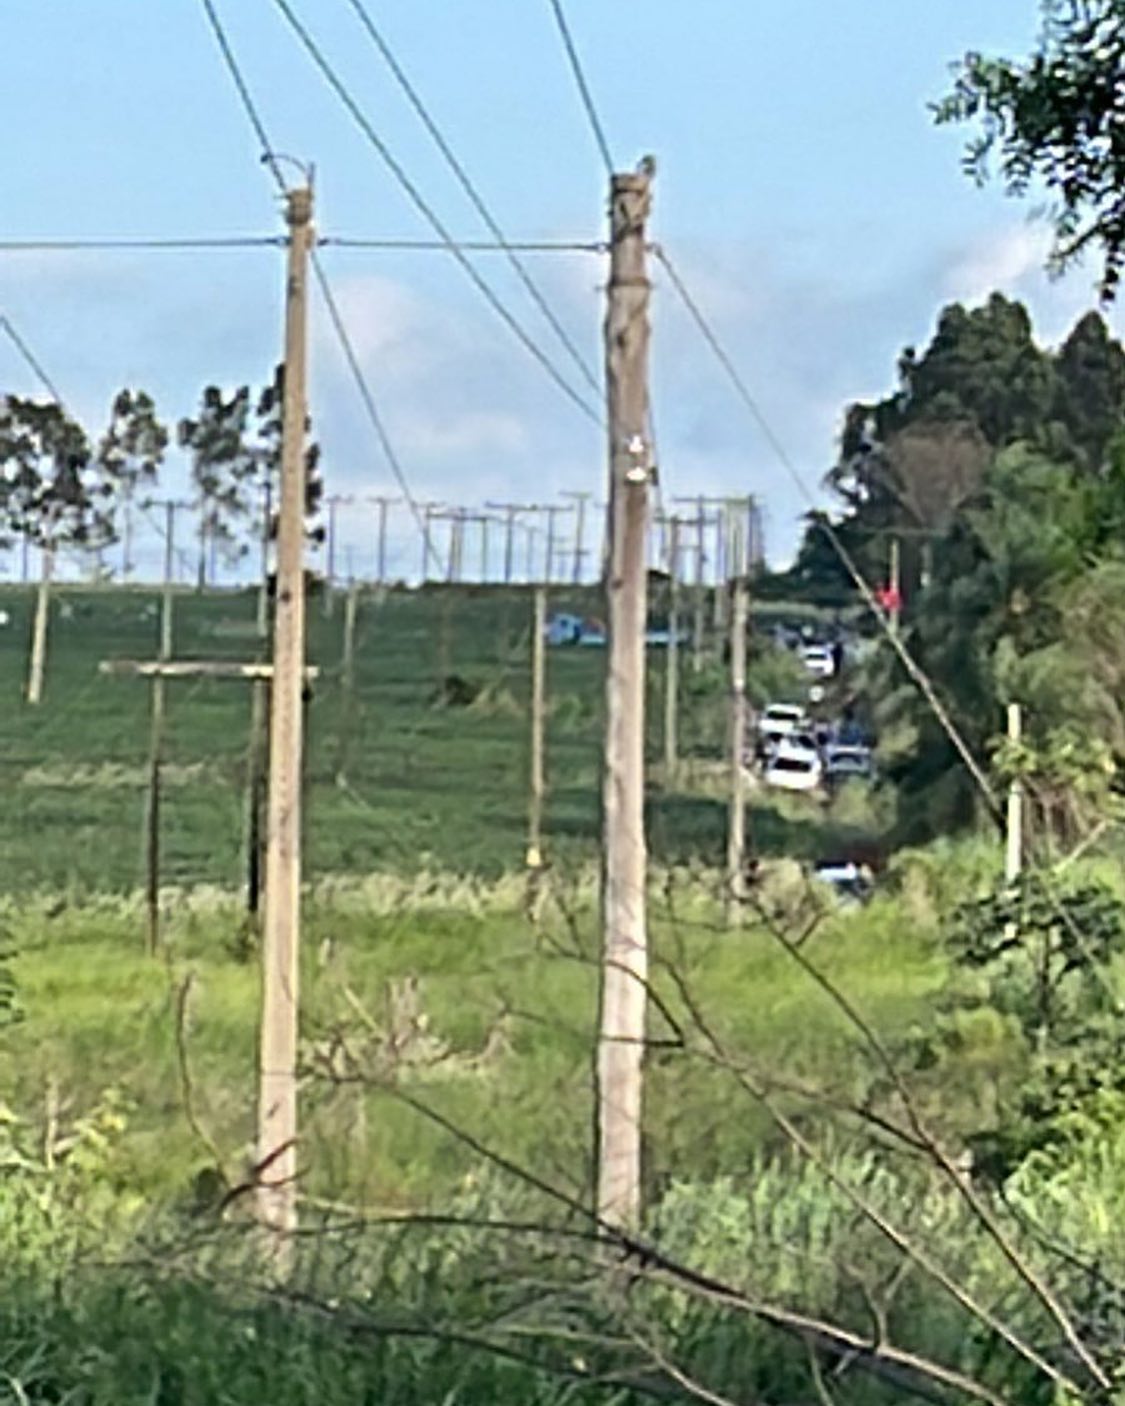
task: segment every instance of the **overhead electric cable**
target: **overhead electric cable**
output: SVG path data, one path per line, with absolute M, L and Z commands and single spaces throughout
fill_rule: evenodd
M 538 343 L 525 329 L 476 268 L 369 120 L 287 0 L 272 0 L 322 75 L 420 214 L 427 221 L 489 305 L 571 402 L 596 424 L 602 424 L 602 415 L 569 382 Z
M 248 87 L 212 0 L 201 0 L 206 17 L 219 47 L 227 69 L 233 81 L 243 107 L 257 138 L 260 150 L 260 160 L 268 166 L 280 190 L 285 193 L 287 186 L 275 152 L 269 140 L 265 126 Z
M 215 250 L 272 247 L 285 247 L 285 236 L 221 236 L 215 237 L 156 238 L 139 237 L 16 239 L 0 239 L 0 252 L 40 252 L 97 250 L 148 251 L 171 250 Z
M 442 564 L 423 514 L 411 490 L 401 463 L 390 437 L 356 353 L 320 258 L 314 251 L 312 258 L 314 273 L 328 312 L 331 323 L 355 382 L 366 411 L 396 480 L 421 533 L 427 558 L 432 558 L 440 571 Z
M 604 241 L 491 241 L 458 239 L 457 247 L 469 252 L 527 252 L 536 253 L 577 252 L 606 254 L 610 246 Z M 328 235 L 317 240 L 318 245 L 345 248 L 413 251 L 438 251 L 448 254 L 448 245 L 445 241 L 402 238 L 370 238 Z
M 7 315 L 0 315 L 0 325 L 27 366 L 46 389 L 58 406 L 65 409 L 61 393 L 27 343 L 15 327 Z
M 347 0 L 383 60 L 484 224 L 506 253 L 513 269 L 559 341 L 596 395 L 601 396 L 602 387 L 596 374 L 548 303 L 545 296 L 517 255 L 481 194 L 407 75 L 362 0 Z
M 365 407 L 388 461 L 423 535 L 424 553 L 440 562 L 425 520 L 411 492 L 399 459 L 387 432 L 369 385 L 360 365 L 316 249 L 312 253 L 312 265 L 335 331 L 355 380 Z M 286 185 L 263 122 L 216 10 L 211 0 L 201 0 L 244 109 L 258 138 L 275 181 L 284 193 Z
M 874 592 L 831 523 L 819 516 L 815 522 L 824 533 L 866 603 L 876 618 L 911 679 L 921 690 L 935 716 L 981 792 L 994 816 L 1000 817 L 999 804 L 991 784 L 938 696 L 932 683 L 890 624 L 876 599 Z M 665 250 L 657 244 L 653 253 L 666 272 L 674 289 L 780 462 L 812 508 L 816 507 L 815 497 L 767 419 L 740 373 Z
M 599 117 L 562 5 L 562 0 L 549 0 L 556 21 L 583 106 L 608 175 L 612 177 L 615 167 L 603 125 Z

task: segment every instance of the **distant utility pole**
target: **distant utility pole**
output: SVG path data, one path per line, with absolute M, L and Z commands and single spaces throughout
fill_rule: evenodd
M 285 340 L 285 370 L 271 710 L 265 911 L 262 958 L 263 978 L 257 1161 L 259 1219 L 272 1234 L 275 1265 L 284 1273 L 291 1262 L 291 1235 L 297 1224 L 297 1064 L 301 851 L 301 781 L 305 639 L 304 541 L 308 262 L 313 239 L 313 194 L 308 186 L 287 191 L 288 255 Z
M 552 583 L 554 575 L 556 539 L 556 519 L 559 512 L 565 510 L 559 505 L 548 504 L 543 506 L 541 510 L 546 516 L 547 521 L 545 559 L 544 580 L 548 585 Z
M 584 543 L 586 512 L 586 504 L 593 495 L 588 491 L 563 491 L 562 496 L 572 500 L 575 506 L 576 517 L 572 564 L 572 584 L 576 586 L 581 585 L 582 575 L 582 565 L 585 554 Z
M 698 672 L 702 666 L 704 629 L 706 550 L 706 531 L 707 523 L 706 510 L 707 500 L 703 494 L 692 497 L 676 498 L 674 502 L 691 504 L 697 509 L 694 519 L 682 522 L 681 527 L 694 527 L 696 536 L 695 547 L 696 555 L 694 589 L 692 634 L 692 667 L 694 672 Z
M 326 619 L 332 615 L 334 600 L 333 593 L 336 576 L 337 510 L 340 504 L 353 502 L 355 500 L 335 495 L 327 498 L 326 562 L 323 601 L 323 613 Z
M 663 731 L 665 784 L 668 789 L 675 785 L 678 771 L 678 731 L 679 587 L 678 576 L 680 565 L 679 538 L 679 519 L 673 515 L 668 522 L 669 585 L 668 636 L 665 664 L 664 726 Z
M 530 718 L 531 723 L 529 785 L 529 818 L 526 863 L 530 871 L 538 871 L 542 866 L 542 828 L 545 785 L 544 773 L 545 670 L 546 599 L 547 591 L 543 584 L 534 587 L 531 635 L 531 695 Z
M 728 817 L 727 871 L 727 921 L 735 925 L 741 921 L 743 900 L 745 896 L 745 811 L 744 756 L 747 735 L 746 660 L 748 605 L 746 546 L 743 520 L 733 515 L 731 522 L 729 565 L 731 569 L 730 660 L 729 754 L 730 795 Z
M 155 954 L 159 947 L 160 933 L 159 881 L 160 873 L 160 814 L 166 702 L 164 677 L 157 675 L 152 679 L 148 791 L 145 824 L 146 838 L 146 889 L 147 947 L 150 954 Z M 175 524 L 177 508 L 182 505 L 169 501 L 165 503 L 164 556 L 159 645 L 159 660 L 165 663 L 171 659 L 173 647 L 173 591 Z
M 421 504 L 423 519 L 423 536 L 422 545 L 421 584 L 425 584 L 429 579 L 429 562 L 432 551 L 436 558 L 432 546 L 432 524 L 441 507 L 441 503 L 433 502 Z
M 537 505 L 528 504 L 492 502 L 484 504 L 487 509 L 504 513 L 505 537 L 503 579 L 505 584 L 511 584 L 514 578 L 515 564 L 515 535 L 518 518 L 527 513 L 539 511 Z
M 378 506 L 378 519 L 376 568 L 377 584 L 382 585 L 386 584 L 388 508 L 400 503 L 401 499 L 376 496 L 369 499 Z
M 27 702 L 35 707 L 40 704 L 43 690 L 50 605 L 51 583 L 53 578 L 55 559 L 54 525 L 52 520 L 46 539 L 40 549 L 40 576 L 37 590 L 27 690 Z
M 649 284 L 646 271 L 646 222 L 651 202 L 652 162 L 647 159 L 636 173 L 611 176 L 611 248 L 605 339 L 609 444 L 610 553 L 606 584 L 608 621 L 607 694 L 603 804 L 603 956 L 597 1072 L 598 1098 L 598 1216 L 610 1225 L 636 1224 L 641 1212 L 641 1124 L 647 999 L 646 850 L 644 827 L 644 721 L 647 590 L 646 549 L 651 448 L 647 440 L 648 410 Z

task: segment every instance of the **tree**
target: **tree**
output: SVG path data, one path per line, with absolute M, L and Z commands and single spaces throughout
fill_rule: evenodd
M 204 388 L 198 419 L 181 419 L 178 426 L 178 442 L 192 454 L 192 476 L 200 511 L 198 585 L 201 591 L 208 579 L 208 553 L 218 547 L 239 556 L 237 523 L 246 513 L 246 487 L 254 475 L 257 461 L 253 447 L 246 442 L 251 398 L 248 386 L 239 387 L 227 397 L 217 385 Z
M 268 490 L 273 507 L 269 529 L 271 541 L 277 534 L 277 506 L 280 500 L 280 484 L 285 366 L 280 362 L 276 367 L 272 382 L 263 388 L 256 403 L 257 431 L 257 477 L 262 495 Z M 312 442 L 306 450 L 305 503 L 308 541 L 318 545 L 324 538 L 324 528 L 318 522 L 323 496 L 323 480 L 319 471 L 320 448 Z M 311 427 L 311 420 L 306 418 L 306 434 Z
M 92 459 L 89 442 L 83 430 L 60 406 L 7 395 L 0 403 L 0 519 L 9 542 L 13 535 L 43 548 L 65 543 L 86 546 L 102 545 L 112 537 L 112 517 L 106 507 L 113 488 Z
M 1090 246 L 1101 250 L 1101 294 L 1107 302 L 1115 296 L 1125 260 L 1125 85 L 1120 81 L 1125 62 L 1125 0 L 1045 0 L 1043 28 L 1036 51 L 1024 62 L 968 52 L 958 66 L 955 87 L 934 109 L 938 123 L 969 122 L 979 129 L 967 148 L 964 163 L 967 173 L 982 183 L 995 165 L 1010 194 L 1021 197 L 1043 187 L 1055 202 L 1049 214 L 1054 236 L 1050 262 L 1055 271 L 1065 269 Z
M 107 481 L 113 485 L 122 521 L 120 534 L 124 543 L 123 576 L 128 577 L 132 569 L 131 551 L 132 539 L 132 509 L 138 490 L 155 486 L 168 442 L 168 430 L 157 420 L 153 399 L 145 391 L 132 391 L 127 388 L 121 390 L 113 401 L 109 425 L 97 448 L 97 462 Z
M 1056 419 L 1067 428 L 1075 457 L 1091 472 L 1102 472 L 1111 442 L 1125 425 L 1125 350 L 1111 336 L 1102 315 L 1091 310 L 1075 325 L 1056 356 Z

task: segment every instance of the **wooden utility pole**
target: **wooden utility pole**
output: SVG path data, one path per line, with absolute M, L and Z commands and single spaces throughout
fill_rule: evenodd
M 44 682 L 51 588 L 55 559 L 55 547 L 52 524 L 48 536 L 40 550 L 40 577 L 37 592 L 34 620 L 27 691 L 27 703 L 36 706 L 41 702 Z
M 714 584 L 713 609 L 713 626 L 717 635 L 726 627 L 727 592 L 725 588 L 728 580 L 734 574 L 728 570 L 729 501 L 719 500 L 716 507 L 715 528 Z
M 285 1273 L 291 1260 L 290 1236 L 297 1223 L 297 1056 L 301 857 L 301 783 L 305 630 L 304 540 L 308 261 L 313 240 L 311 187 L 287 191 L 288 255 L 285 340 L 285 370 L 271 710 L 265 907 L 262 957 L 263 975 L 257 1156 L 259 1175 L 257 1210 L 262 1223 L 273 1233 L 273 1252 L 276 1268 Z
M 263 885 L 263 843 L 266 771 L 269 742 L 269 699 L 265 680 L 258 680 L 252 687 L 245 826 L 246 894 L 247 912 L 255 921 L 260 910 Z M 264 484 L 263 515 L 260 537 L 259 586 L 257 596 L 256 627 L 259 649 L 264 659 L 268 651 L 269 631 L 269 585 L 273 506 L 271 483 Z
M 651 161 L 646 160 L 637 173 L 612 176 L 610 201 L 611 247 L 605 339 L 609 446 L 609 568 L 606 581 L 608 626 L 607 693 L 603 804 L 603 950 L 598 1057 L 598 1217 L 612 1225 L 635 1224 L 641 1213 L 641 1140 L 643 1067 L 647 1000 L 646 849 L 644 828 L 645 636 L 647 606 L 646 546 L 652 449 L 647 440 L 648 410 L 649 284 L 646 272 L 646 223 L 651 201 Z
M 148 791 L 145 824 L 146 842 L 146 891 L 147 947 L 150 954 L 157 953 L 160 937 L 160 811 L 165 722 L 165 685 L 163 676 L 157 675 L 152 679 Z M 171 659 L 173 644 L 173 581 L 176 502 L 166 502 L 165 507 L 165 544 L 158 658 L 163 663 Z
M 695 673 L 702 668 L 705 603 L 706 535 L 707 520 L 705 511 L 707 500 L 703 494 L 692 497 L 675 499 L 674 501 L 692 504 L 696 510 L 696 517 L 691 522 L 683 522 L 681 526 L 693 526 L 695 530 L 695 568 L 692 637 L 692 668 Z
M 1005 854 L 1005 877 L 1008 884 L 1014 884 L 1021 874 L 1023 866 L 1023 787 L 1018 777 L 1013 777 L 1009 785 L 1007 800 L 1006 847 Z M 1007 735 L 1010 743 L 1019 744 L 1022 734 L 1022 714 L 1020 704 L 1008 704 L 1007 713 Z
M 678 684 L 679 634 L 679 586 L 678 575 L 680 567 L 679 534 L 680 521 L 673 515 L 668 522 L 669 583 L 668 638 L 665 663 L 664 725 L 663 730 L 665 785 L 669 789 L 676 784 L 678 769 Z
M 584 545 L 586 506 L 592 495 L 589 491 L 564 491 L 561 495 L 574 501 L 576 516 L 572 568 L 572 584 L 576 586 L 581 585 L 582 575 L 582 565 L 585 554 Z
M 325 618 L 331 618 L 334 602 L 334 587 L 336 575 L 337 523 L 337 509 L 341 503 L 351 501 L 337 496 L 332 496 L 327 500 L 326 559 L 323 599 L 323 613 Z
M 529 801 L 528 841 L 526 863 L 529 870 L 536 871 L 542 867 L 542 828 L 545 785 L 544 773 L 545 675 L 546 589 L 542 584 L 534 587 L 531 632 L 531 667 Z
M 732 572 L 730 626 L 730 692 L 728 754 L 730 785 L 727 855 L 727 921 L 736 925 L 741 921 L 742 905 L 745 894 L 745 808 L 744 757 L 747 737 L 746 684 L 746 638 L 748 615 L 748 595 L 746 577 L 746 546 L 742 520 L 732 516 L 728 560 Z
M 401 500 L 396 498 L 376 497 L 371 500 L 379 506 L 378 519 L 376 573 L 377 584 L 381 586 L 386 583 L 388 510 L 390 506 L 397 505 Z

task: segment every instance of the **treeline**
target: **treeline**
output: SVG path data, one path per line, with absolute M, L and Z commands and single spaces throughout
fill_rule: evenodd
M 1055 350 L 1037 344 L 1027 309 L 996 292 L 981 308 L 944 308 L 929 346 L 900 354 L 896 387 L 885 399 L 848 406 L 837 460 L 825 478 L 842 506 L 829 520 L 843 545 L 873 583 L 886 581 L 892 540 L 900 552 L 907 646 L 938 688 L 960 732 L 980 758 L 991 754 L 1000 784 L 1017 769 L 1031 792 L 1038 832 L 1046 843 L 1073 845 L 1117 810 L 1125 757 L 1125 372 L 1125 351 L 1096 311 L 1084 315 Z M 885 735 L 898 740 L 887 773 L 900 787 L 901 838 L 919 839 L 970 822 L 981 801 L 943 730 L 889 651 L 877 657 L 867 681 Z M 855 600 L 855 588 L 824 528 L 827 515 L 815 513 L 785 587 L 824 604 Z M 1026 738 L 1019 749 L 997 749 L 996 736 L 1009 701 L 1026 709 Z
M 96 553 L 129 536 L 134 510 L 146 510 L 159 494 L 169 448 L 174 443 L 187 454 L 192 505 L 198 514 L 199 580 L 205 582 L 216 552 L 233 559 L 246 553 L 263 534 L 263 523 L 273 534 L 281 455 L 284 366 L 278 365 L 270 382 L 256 392 L 245 384 L 228 393 L 213 384 L 203 389 L 196 414 L 170 425 L 159 416 L 153 398 L 142 389 L 124 388 L 112 399 L 105 431 L 92 436 L 62 405 L 8 394 L 0 395 L 0 548 L 23 544 L 40 548 L 78 547 Z M 307 449 L 306 509 L 313 538 L 323 535 L 317 521 L 323 490 L 316 444 Z

